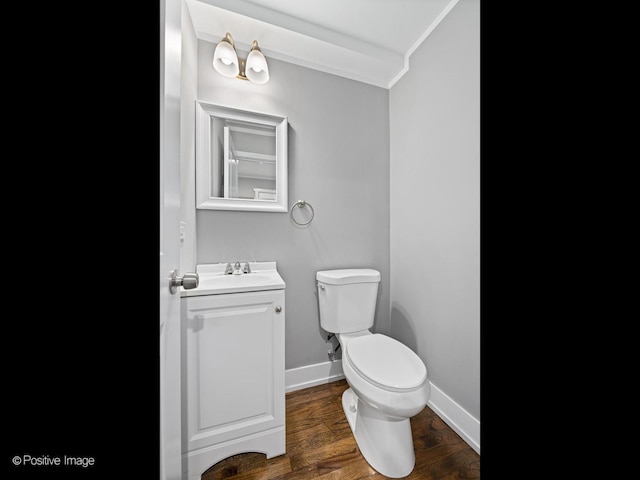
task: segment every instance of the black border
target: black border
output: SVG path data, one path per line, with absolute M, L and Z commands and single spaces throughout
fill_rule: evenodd
M 5 119 L 6 156 L 5 161 L 5 219 L 9 228 L 5 237 L 5 258 L 9 258 L 3 338 L 5 416 L 3 468 L 7 478 L 62 475 L 66 478 L 112 475 L 116 477 L 159 478 L 159 424 L 158 261 L 160 12 L 158 4 L 87 6 L 77 9 L 57 6 L 39 6 L 40 14 L 30 25 L 36 48 L 13 49 L 7 56 Z M 94 458 L 96 465 L 85 467 L 14 466 L 11 459 L 25 455 L 36 457 L 77 456 Z M 6 18 L 34 18 L 25 11 L 11 10 Z M 5 38 L 7 45 L 25 44 Z

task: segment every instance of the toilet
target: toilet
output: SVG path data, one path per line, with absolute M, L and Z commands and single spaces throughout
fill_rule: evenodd
M 323 329 L 337 336 L 342 352 L 342 365 L 349 388 L 343 393 L 342 403 L 345 414 L 359 449 L 371 467 L 389 478 L 401 478 L 410 474 L 416 463 L 410 422 L 410 418 L 424 409 L 430 396 L 430 388 L 425 365 L 417 354 L 400 342 L 386 335 L 375 333 L 368 330 L 373 326 L 378 286 L 381 276 L 377 270 L 364 268 L 318 271 L 316 275 L 319 301 L 320 322 Z

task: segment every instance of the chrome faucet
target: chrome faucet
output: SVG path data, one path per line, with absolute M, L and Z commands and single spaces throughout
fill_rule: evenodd
M 242 267 L 240 262 L 238 261 L 237 260 L 233 266 L 229 261 L 226 266 L 224 274 L 234 274 L 247 273 L 251 273 L 251 269 L 249 263 L 250 262 L 245 262 L 244 267 Z

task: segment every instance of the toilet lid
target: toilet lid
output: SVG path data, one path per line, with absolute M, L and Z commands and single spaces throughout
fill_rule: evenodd
M 350 340 L 346 349 L 346 355 L 350 363 L 357 372 L 372 383 L 382 388 L 395 391 L 399 391 L 413 389 L 421 385 L 426 379 L 426 368 L 420 357 L 409 348 L 393 338 L 380 334 L 373 334 L 354 338 Z

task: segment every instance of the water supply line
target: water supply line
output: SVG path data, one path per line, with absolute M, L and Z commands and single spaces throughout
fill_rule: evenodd
M 336 352 L 340 349 L 341 346 L 339 342 L 336 347 L 328 350 L 328 355 L 330 360 L 333 361 L 335 360 L 335 356 Z M 330 333 L 327 338 L 328 341 L 330 341 L 332 337 L 336 336 L 334 335 L 336 334 Z

